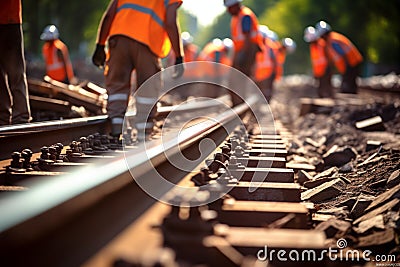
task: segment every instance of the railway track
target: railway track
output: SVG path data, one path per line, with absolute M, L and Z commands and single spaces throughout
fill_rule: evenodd
M 24 266 L 28 263 L 32 266 L 45 266 L 51 263 L 58 266 L 69 266 L 81 263 L 110 240 L 117 233 L 142 214 L 155 200 L 147 195 L 139 186 L 132 181 L 132 173 L 135 178 L 150 181 L 158 175 L 169 178 L 172 183 L 179 181 L 188 172 L 177 169 L 167 161 L 177 157 L 197 158 L 206 156 L 199 154 L 198 144 L 205 138 L 212 140 L 217 144 L 223 141 L 228 134 L 238 123 L 236 114 L 245 115 L 248 107 L 244 105 L 235 108 L 236 113 L 225 109 L 219 116 L 214 115 L 214 121 L 206 120 L 195 123 L 180 131 L 179 138 L 172 132 L 166 135 L 162 143 L 155 141 L 150 143 L 145 150 L 143 146 L 126 146 L 124 150 L 102 153 L 94 165 L 80 166 L 78 171 L 58 176 L 37 174 L 40 178 L 33 178 L 26 184 L 29 189 L 24 192 L 3 193 L 0 197 L 2 218 L 1 223 L 1 246 L 4 263 L 14 266 Z M 198 103 L 197 107 L 191 103 L 189 108 L 194 110 L 220 106 L 214 102 L 213 104 Z M 171 188 L 148 184 L 156 189 L 159 198 Z M 93 154 L 88 159 L 84 156 L 76 161 L 93 161 Z M 193 168 L 200 163 L 196 160 L 187 168 Z M 106 226 L 111 220 L 119 222 L 113 226 Z M 187 114 L 187 108 L 180 106 L 180 111 Z M 16 129 L 9 129 L 10 136 L 15 134 Z M 24 258 L 17 257 L 23 249 Z M 69 251 L 68 259 L 64 258 L 65 251 Z M 98 233 L 102 226 L 108 230 Z M 47 125 L 46 129 L 51 131 L 52 126 Z M 129 208 L 125 207 L 127 203 L 133 203 Z M 104 118 L 100 118 L 99 125 L 103 123 Z M 40 132 L 41 127 L 35 127 Z M 59 125 L 54 127 L 59 130 Z M 20 233 L 32 233 L 27 235 Z
M 122 149 L 84 156 L 76 161 L 83 164 L 73 171 L 63 168 L 58 169 L 64 174 L 23 183 L 27 191 L 0 194 L 0 213 L 2 217 L 0 225 L 0 257 L 5 266 L 196 266 L 340 266 L 365 265 L 364 260 L 347 262 L 338 249 L 333 256 L 341 260 L 333 261 L 326 256 L 319 258 L 323 252 L 331 247 L 323 231 L 312 229 L 314 207 L 312 203 L 302 201 L 303 188 L 295 181 L 295 172 L 309 166 L 292 166 L 287 163 L 287 147 L 292 135 L 282 124 L 274 122 L 264 109 L 260 121 L 255 122 L 250 114 L 249 106 L 256 107 L 257 100 L 249 98 L 248 105 L 235 106 L 234 110 L 220 109 L 207 119 L 193 121 L 184 127 L 173 127 L 163 134 L 162 142 L 156 141 L 143 145 L 128 144 Z M 92 131 L 92 127 L 104 127 L 104 117 L 97 117 L 88 122 L 88 131 Z M 310 258 L 281 261 L 284 254 L 307 255 Z M 11 130 L 2 133 L 5 138 L 13 136 L 18 129 Z M 215 104 L 201 103 L 195 110 L 202 110 Z M 280 256 L 271 254 L 270 250 L 283 252 Z M 175 164 L 185 161 L 185 167 Z M 59 125 L 48 126 L 61 130 Z M 165 110 L 165 117 L 171 111 Z M 310 256 L 310 250 L 317 258 Z M 188 112 L 183 108 L 183 115 Z

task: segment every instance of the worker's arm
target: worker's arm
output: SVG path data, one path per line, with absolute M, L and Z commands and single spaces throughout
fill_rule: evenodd
M 57 49 L 57 54 L 60 61 L 63 62 L 64 70 L 67 76 L 67 78 L 66 82 L 67 82 L 70 84 L 76 84 L 77 80 L 73 73 L 72 64 L 70 61 L 68 51 L 66 55 L 59 49 Z
M 117 0 L 114 0 L 110 2 L 110 3 L 100 22 L 100 23 L 97 35 L 96 43 L 104 46 L 108 37 L 113 20 L 117 12 Z
M 177 19 L 177 10 L 182 3 L 173 3 L 167 7 L 166 13 L 165 28 L 171 43 L 173 51 L 176 56 L 175 65 L 175 70 L 174 77 L 179 77 L 183 75 L 184 69 L 182 64 L 183 60 L 184 53 L 183 51 L 183 47 L 180 36 L 180 30 L 179 23 Z
M 110 3 L 100 22 L 97 35 L 96 44 L 96 49 L 94 53 L 92 58 L 93 64 L 99 67 L 103 67 L 106 57 L 104 49 L 105 48 L 105 44 L 109 35 L 110 29 L 114 18 L 117 12 L 117 0 L 114 0 L 110 2 Z

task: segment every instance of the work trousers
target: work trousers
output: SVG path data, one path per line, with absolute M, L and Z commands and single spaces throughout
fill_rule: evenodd
M 2 24 L 0 27 L 0 125 L 6 125 L 30 122 L 31 118 L 26 75 L 26 66 L 25 64 L 22 25 L 18 24 Z
M 260 49 L 257 44 L 251 43 L 249 47 L 245 50 L 235 51 L 232 67 L 240 71 L 247 76 L 251 77 L 253 67 L 255 63 L 256 53 L 260 51 Z M 234 72 L 231 72 L 230 77 L 230 93 L 232 101 L 233 106 L 243 103 L 243 99 L 242 99 L 245 95 L 248 80 L 244 79 L 238 75 Z M 235 92 L 232 91 L 232 88 L 236 88 Z
M 332 76 L 329 66 L 328 68 L 324 74 L 320 77 L 315 78 L 319 81 L 317 82 L 319 82 L 317 90 L 318 96 L 322 98 L 334 98 L 334 92 L 333 87 L 331 81 Z
M 136 70 L 137 82 L 137 86 L 139 89 L 136 93 L 136 111 L 135 126 L 139 135 L 150 134 L 153 128 L 153 121 L 156 111 L 156 105 L 161 87 L 161 80 L 160 76 L 156 76 L 157 78 L 148 79 L 161 70 L 161 66 L 159 58 L 145 45 L 135 40 L 125 36 L 119 35 L 114 35 L 109 40 L 109 57 L 106 63 L 105 79 L 105 83 L 109 96 L 107 106 L 107 110 L 112 126 L 112 135 L 116 136 L 122 132 L 123 122 L 132 88 L 131 81 L 132 70 Z M 143 89 L 139 87 L 147 80 Z
M 351 66 L 347 66 L 346 70 L 342 77 L 341 89 L 341 93 L 344 93 L 357 94 L 358 88 L 356 83 L 356 79 L 359 73 L 359 65 L 352 67 Z

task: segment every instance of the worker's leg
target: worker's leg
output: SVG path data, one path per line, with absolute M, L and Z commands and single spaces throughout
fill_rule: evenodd
M 22 30 L 21 25 L 14 24 L 12 25 L 7 25 L 7 40 L 1 40 L 5 42 L 2 52 L 5 54 L 2 57 L 2 67 L 7 77 L 5 81 L 8 85 L 9 91 L 12 96 L 12 117 L 11 122 L 12 124 L 29 122 L 31 118 L 30 111 L 27 82 L 25 71 L 25 61 L 24 56 Z M 4 76 L 3 78 L 2 87 L 4 87 Z M 7 94 L 4 90 L 2 96 Z
M 232 67 L 240 71 L 244 74 L 249 77 L 251 76 L 252 69 L 255 62 L 256 54 L 259 49 L 257 44 L 252 44 L 247 51 L 239 51 L 235 54 Z M 239 75 L 235 72 L 231 72 L 230 77 L 230 92 L 233 106 L 234 106 L 243 102 L 242 98 L 245 96 L 246 89 L 248 80 L 244 79 Z M 231 91 L 235 87 L 237 92 Z
M 109 41 L 109 48 L 110 56 L 106 64 L 105 77 L 105 83 L 108 93 L 107 111 L 111 124 L 111 134 L 114 136 L 119 136 L 122 132 L 123 122 L 126 110 L 131 87 L 130 86 L 130 80 L 133 64 L 132 55 L 130 55 L 130 46 L 135 43 L 132 39 L 121 36 L 113 36 Z
M 1 55 L 0 58 L 0 97 L 1 101 L 0 106 L 0 126 L 5 125 L 9 125 L 11 122 L 11 96 L 9 90 L 8 91 L 8 86 L 5 79 L 6 78 L 3 72 L 1 65 Z
M 331 75 L 330 73 L 326 73 L 318 79 L 319 81 L 318 92 L 318 96 L 322 98 L 333 98 L 334 96 L 333 85 L 332 87 L 331 80 Z
M 157 109 L 157 104 L 161 88 L 161 75 L 152 76 L 161 70 L 161 66 L 159 58 L 150 51 L 149 47 L 137 42 L 136 46 L 137 46 L 136 52 L 137 54 L 135 58 L 135 65 L 137 72 L 137 77 L 138 89 L 136 92 L 136 108 L 137 112 L 136 114 L 135 125 L 138 132 L 137 135 L 138 140 L 143 140 L 149 137 L 152 132 Z
M 9 91 L 7 77 L 7 73 L 6 64 L 8 63 L 6 49 L 7 49 L 9 37 L 8 34 L 9 31 L 7 27 L 9 25 L 0 25 L 0 125 L 9 125 L 11 122 L 11 95 Z
M 341 87 L 341 91 L 342 93 L 346 93 L 357 94 L 358 88 L 356 83 L 356 79 L 358 75 L 358 66 L 352 67 L 348 66 L 345 73 L 343 74 Z
M 15 46 L 13 49 L 14 53 L 10 53 L 13 58 L 14 59 L 10 62 L 14 62 L 13 66 L 14 70 L 10 71 L 9 76 L 9 84 L 11 93 L 13 98 L 12 115 L 12 124 L 21 123 L 28 123 L 31 119 L 29 100 L 28 85 L 27 87 L 26 68 L 24 54 L 23 36 L 21 24 L 14 31 L 14 36 L 11 38 L 15 38 Z

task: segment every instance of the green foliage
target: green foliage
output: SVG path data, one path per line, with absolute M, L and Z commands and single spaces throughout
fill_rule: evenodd
M 31 53 L 39 56 L 42 43 L 39 37 L 45 26 L 49 24 L 53 24 L 57 26 L 60 32 L 60 38 L 67 44 L 72 55 L 78 54 L 82 54 L 88 53 L 89 47 L 93 47 L 93 43 L 95 39 L 98 25 L 102 15 L 106 8 L 109 2 L 108 0 L 62 1 L 39 0 L 35 1 L 23 1 L 23 23 L 25 43 L 26 50 Z
M 399 66 L 400 58 L 400 0 L 340 0 L 332 1 L 310 0 L 245 0 L 244 4 L 251 8 L 257 15 L 261 24 L 265 24 L 277 33 L 281 37 L 292 37 L 298 45 L 295 53 L 287 56 L 285 67 L 285 73 L 311 73 L 311 68 L 309 63 L 309 46 L 303 40 L 303 29 L 309 25 L 313 25 L 321 19 L 326 20 L 334 30 L 344 34 L 358 47 L 367 62 Z M 23 4 L 23 23 L 26 51 L 35 56 L 40 57 L 42 42 L 39 37 L 45 26 L 49 24 L 54 24 L 59 28 L 61 38 L 68 46 L 72 56 L 89 56 L 93 50 L 99 21 L 110 0 L 71 0 L 67 1 L 53 0 L 25 0 Z M 230 36 L 230 15 L 225 12 L 215 20 L 214 24 L 204 28 L 200 28 L 194 36 L 194 40 L 198 45 L 203 46 L 215 37 L 222 38 Z M 179 19 L 183 30 L 193 31 L 193 17 L 180 8 L 179 13 Z M 199 1 L 197 0 L 184 0 L 188 1 Z
M 311 73 L 308 44 L 303 41 L 303 31 L 309 25 L 313 26 L 320 20 L 325 20 L 332 26 L 333 30 L 342 33 L 352 41 L 364 56 L 365 63 L 370 62 L 375 64 L 396 66 L 399 70 L 400 54 L 400 2 L 396 0 L 383 1 L 379 0 L 340 0 L 332 1 L 310 0 L 272 0 L 268 1 L 252 0 L 244 0 L 244 4 L 252 9 L 259 19 L 260 24 L 264 24 L 277 33 L 280 38 L 291 37 L 297 43 L 297 49 L 295 53 L 287 56 L 285 67 L 285 73 Z M 223 19 L 224 14 L 212 25 L 201 32 L 202 38 L 209 38 L 227 34 L 229 27 Z

